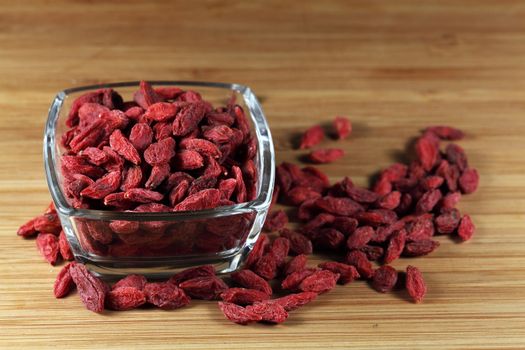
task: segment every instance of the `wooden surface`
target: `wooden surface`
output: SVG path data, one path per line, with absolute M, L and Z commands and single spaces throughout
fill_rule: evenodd
M 524 349 L 525 341 L 525 1 L 365 1 L 255 2 L 251 1 L 165 2 L 137 1 L 125 3 L 78 1 L 70 2 L 0 1 L 0 349 L 26 348 L 47 349 L 123 348 L 127 349 L 196 348 L 219 349 L 272 348 L 417 349 Z M 62 88 L 96 83 L 141 79 L 171 79 L 239 82 L 251 86 L 261 98 L 275 137 L 278 160 L 296 160 L 302 153 L 291 148 L 290 137 L 317 122 L 327 122 L 336 114 L 348 114 L 356 126 L 351 140 L 336 144 L 346 149 L 348 156 L 336 164 L 321 167 L 337 179 L 347 174 L 364 186 L 370 174 L 396 160 L 408 140 L 428 124 L 451 124 L 467 130 L 468 136 L 462 144 L 481 175 L 481 190 L 461 201 L 460 210 L 471 214 L 478 228 L 473 241 L 459 245 L 443 236 L 440 249 L 427 258 L 395 261 L 394 266 L 402 270 L 410 262 L 422 269 L 430 289 L 423 305 L 411 304 L 403 294 L 377 294 L 362 282 L 341 287 L 293 314 L 287 323 L 275 327 L 258 324 L 241 328 L 224 320 L 215 303 L 196 302 L 180 311 L 166 312 L 153 309 L 99 315 L 86 311 L 76 295 L 55 301 L 51 289 L 57 270 L 43 262 L 32 240 L 24 240 L 14 235 L 18 226 L 42 210 L 50 200 L 44 177 L 41 152 L 44 121 L 53 95 Z

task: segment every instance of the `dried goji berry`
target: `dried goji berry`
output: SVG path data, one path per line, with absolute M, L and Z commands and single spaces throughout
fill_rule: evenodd
M 320 143 L 324 138 L 324 131 L 322 127 L 318 125 L 316 125 L 306 130 L 302 136 L 299 148 L 303 149 L 310 148 Z
M 294 272 L 299 271 L 300 271 L 306 268 L 307 260 L 307 256 L 303 254 L 300 254 L 288 261 L 284 269 L 284 275 L 288 275 Z
M 58 244 L 59 242 L 59 248 L 60 254 L 64 260 L 70 261 L 74 259 L 74 257 L 64 232 L 65 231 L 61 231 L 59 235 Z
M 371 284 L 374 289 L 379 292 L 384 293 L 391 291 L 394 287 L 397 281 L 398 275 L 397 271 L 392 267 L 388 265 L 385 265 L 380 267 L 375 271 L 372 279 Z
M 405 245 L 406 239 L 407 234 L 405 229 L 401 229 L 393 234 L 390 238 L 389 241 L 385 256 L 385 263 L 389 263 L 400 257 Z
M 124 193 L 124 198 L 134 202 L 143 203 L 158 202 L 164 197 L 162 193 L 156 192 L 151 190 L 147 190 L 142 188 L 131 188 Z
M 458 227 L 457 233 L 461 240 L 465 241 L 470 239 L 473 235 L 475 230 L 475 226 L 472 221 L 469 215 L 463 215 L 463 216 Z
M 348 237 L 347 244 L 348 249 L 358 249 L 364 246 L 370 241 L 374 234 L 374 229 L 370 226 L 363 226 L 358 228 Z
M 20 226 L 17 232 L 18 235 L 27 238 L 31 237 L 37 234 L 39 232 L 35 229 L 34 225 L 37 218 L 33 218 L 24 224 Z
M 452 143 L 446 146 L 446 154 L 447 160 L 451 163 L 449 164 L 454 164 L 458 166 L 459 169 L 462 173 L 468 166 L 468 162 L 466 154 L 462 147 L 456 144 Z
M 136 165 L 141 163 L 141 158 L 137 150 L 133 145 L 122 133 L 118 128 L 111 135 L 109 140 L 111 148 L 124 158 L 129 161 Z
M 231 321 L 235 323 L 244 325 L 250 322 L 260 321 L 262 320 L 262 316 L 248 309 L 238 305 L 232 303 L 224 302 L 219 302 L 218 305 L 220 309 L 226 318 Z
M 131 129 L 129 137 L 129 140 L 134 147 L 139 151 L 143 151 L 148 148 L 148 146 L 152 143 L 153 137 L 153 131 L 151 127 L 146 123 L 136 123 Z
M 360 277 L 360 276 L 357 270 L 354 266 L 342 263 L 330 261 L 331 262 L 325 262 L 317 265 L 324 270 L 328 270 L 333 272 L 339 274 L 339 279 L 336 281 L 340 284 L 346 284 L 351 282 Z
M 432 133 L 441 139 L 446 140 L 459 140 L 463 138 L 464 137 L 464 133 L 460 130 L 449 126 L 433 126 L 425 129 L 425 132 L 430 132 Z
M 202 265 L 197 267 L 189 268 L 179 272 L 171 277 L 167 282 L 177 285 L 187 280 L 199 277 L 215 276 L 215 268 L 211 265 Z
M 181 202 L 174 207 L 174 211 L 189 211 L 216 208 L 220 200 L 220 194 L 219 190 L 215 189 L 206 189 L 187 197 Z
M 284 307 L 277 303 L 267 301 L 265 302 L 258 302 L 252 305 L 246 307 L 246 309 L 255 314 L 261 316 L 261 321 L 271 323 L 280 323 L 284 322 L 287 318 L 288 314 Z
M 229 288 L 229 289 L 221 293 L 220 297 L 223 301 L 233 303 L 239 305 L 248 305 L 268 299 L 269 295 L 265 293 L 255 289 L 237 288 Z
M 307 268 L 294 272 L 293 272 L 285 277 L 285 278 L 281 283 L 281 288 L 283 289 L 290 290 L 294 290 L 298 288 L 300 284 L 305 278 L 314 274 L 319 269 L 311 268 Z
M 49 233 L 39 233 L 36 240 L 36 244 L 38 249 L 40 253 L 44 258 L 44 259 L 52 265 L 56 264 L 59 258 L 59 246 L 57 237 L 53 234 Z
M 426 213 L 432 211 L 432 210 L 442 197 L 442 194 L 439 189 L 434 189 L 436 190 L 431 190 L 424 193 L 423 195 L 418 201 L 416 205 L 416 212 L 420 214 Z
M 288 222 L 288 217 L 284 211 L 283 210 L 279 210 L 274 212 L 269 213 L 264 224 L 264 229 L 269 232 L 278 230 L 283 228 Z
M 416 267 L 409 265 L 406 270 L 406 276 L 405 285 L 408 292 L 411 297 L 416 303 L 420 303 L 423 299 L 427 291 L 427 287 L 422 275 L 420 271 Z
M 144 160 L 149 164 L 153 166 L 169 162 L 175 155 L 175 149 L 176 143 L 174 139 L 170 137 L 167 137 L 155 143 L 150 144 L 144 152 Z M 199 154 L 198 156 L 202 160 Z
M 204 159 L 200 153 L 195 151 L 189 150 L 182 150 L 175 155 L 175 165 L 177 169 L 182 170 L 191 170 L 198 169 L 204 166 Z
M 477 189 L 479 181 L 479 176 L 477 170 L 473 168 L 466 168 L 461 175 L 458 180 L 460 189 L 461 189 L 462 193 L 467 194 L 475 192 Z
M 321 270 L 315 272 L 311 275 L 302 280 L 298 287 L 300 291 L 307 292 L 314 292 L 319 294 L 327 292 L 334 288 L 340 276 L 340 273 L 334 273 L 330 271 L 326 270 Z
M 372 265 L 365 254 L 365 253 L 355 250 L 349 252 L 346 256 L 345 260 L 347 264 L 355 266 L 359 273 L 361 277 L 368 279 L 371 278 L 374 272 Z
M 351 123 L 349 119 L 343 116 L 336 116 L 333 122 L 333 125 L 336 132 L 336 137 L 339 139 L 345 139 L 350 135 L 352 131 L 352 127 Z
M 436 163 L 438 157 L 439 151 L 436 142 L 428 137 L 424 136 L 419 138 L 416 143 L 416 152 L 419 160 L 421 164 L 426 171 L 430 171 Z
M 223 280 L 214 276 L 201 276 L 203 277 L 198 277 L 187 280 L 179 284 L 179 287 L 183 289 L 190 297 L 197 299 L 201 299 L 208 300 L 217 299 L 219 295 L 223 292 L 228 289 L 228 287 Z
M 57 298 L 62 298 L 68 295 L 75 285 L 69 271 L 71 264 L 68 264 L 62 268 L 56 278 L 53 289 L 54 295 Z
M 71 276 L 76 286 L 82 301 L 88 310 L 95 312 L 102 312 L 104 309 L 105 298 L 108 288 L 102 281 L 91 274 L 84 265 L 77 263 L 71 263 L 69 270 Z
M 315 204 L 318 208 L 335 215 L 348 216 L 352 216 L 364 210 L 364 208 L 358 203 L 349 198 L 341 198 L 326 196 L 316 200 Z
M 337 148 L 330 148 L 326 149 L 320 149 L 313 151 L 309 154 L 309 160 L 314 163 L 320 164 L 333 162 L 343 157 L 345 153 L 344 150 Z
M 101 199 L 114 192 L 119 188 L 121 181 L 121 173 L 117 171 L 113 171 L 108 173 L 101 178 L 97 180 L 92 184 L 87 187 L 80 192 L 81 196 L 96 199 Z
M 454 208 L 450 209 L 443 209 L 441 214 L 434 219 L 435 229 L 436 227 L 437 232 L 444 234 L 449 234 L 454 232 L 459 224 L 461 218 L 458 210 Z
M 414 241 L 406 243 L 402 254 L 405 256 L 421 256 L 426 255 L 430 253 L 439 247 L 440 243 L 436 241 L 429 239 L 421 239 L 423 240 Z
M 147 281 L 145 277 L 141 275 L 132 274 L 123 278 L 118 281 L 112 286 L 112 290 L 115 290 L 119 288 L 125 287 L 129 287 L 137 289 L 143 291 L 147 282 Z
M 276 303 L 280 305 L 287 311 L 292 311 L 297 309 L 307 304 L 316 299 L 318 294 L 314 292 L 302 292 L 300 293 L 290 294 L 283 297 L 271 300 L 271 302 Z
M 246 288 L 253 289 L 260 291 L 270 296 L 273 292 L 271 287 L 268 282 L 250 270 L 241 270 L 232 274 L 231 275 L 232 280 L 241 286 Z
M 156 306 L 163 309 L 168 310 L 176 309 L 188 305 L 190 302 L 190 298 L 186 294 L 184 290 L 171 283 L 165 282 L 160 283 L 147 283 L 144 288 L 144 293 L 145 293 L 147 302 Z
M 283 229 L 279 231 L 280 236 L 284 237 L 288 239 L 290 243 L 290 251 L 297 255 L 304 254 L 308 255 L 312 253 L 313 249 L 311 240 L 303 235 L 297 232 L 287 229 Z
M 138 307 L 146 303 L 146 297 L 145 293 L 141 290 L 131 287 L 121 287 L 116 289 L 109 291 L 106 296 L 106 305 L 108 309 L 121 311 L 130 310 Z
M 265 254 L 254 263 L 253 267 L 253 271 L 266 280 L 270 280 L 276 277 L 277 271 L 277 260 L 273 254 Z
M 384 209 L 393 210 L 398 207 L 401 201 L 401 193 L 398 191 L 393 191 L 391 192 L 386 194 L 380 198 L 377 202 L 377 207 Z

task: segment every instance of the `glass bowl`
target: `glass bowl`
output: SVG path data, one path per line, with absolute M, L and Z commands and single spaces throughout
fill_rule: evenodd
M 183 81 L 151 81 L 153 86 L 174 86 L 194 89 L 214 105 L 223 105 L 235 94 L 239 105 L 245 110 L 256 138 L 258 147 L 255 162 L 258 173 L 256 198 L 248 202 L 205 210 L 157 213 L 135 212 L 123 212 L 72 208 L 63 192 L 60 158 L 64 150 L 59 142 L 62 134 L 66 129 L 65 122 L 72 101 L 81 94 L 100 88 L 113 88 L 128 101 L 139 86 L 139 82 L 125 82 L 72 88 L 59 92 L 51 104 L 46 125 L 44 139 L 44 159 L 47 182 L 65 233 L 76 260 L 84 263 L 95 273 L 102 276 L 115 277 L 135 273 L 143 274 L 153 277 L 164 277 L 184 268 L 205 264 L 213 264 L 218 273 L 230 273 L 241 266 L 259 236 L 270 205 L 274 183 L 274 150 L 270 131 L 259 102 L 249 87 L 236 84 Z

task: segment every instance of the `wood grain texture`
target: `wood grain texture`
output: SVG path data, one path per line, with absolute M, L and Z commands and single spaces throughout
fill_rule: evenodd
M 171 349 L 176 348 L 241 349 L 264 348 L 419 349 L 524 349 L 525 341 L 525 3 L 520 1 L 292 1 L 246 1 L 166 2 L 158 1 L 101 2 L 71 1 L 0 1 L 0 349 L 93 349 Z M 410 262 L 420 267 L 429 283 L 429 293 L 423 305 L 410 304 L 404 294 L 377 294 L 362 282 L 339 288 L 291 316 L 288 322 L 278 326 L 254 325 L 241 328 L 224 320 L 215 303 L 194 302 L 190 307 L 176 311 L 143 310 L 97 315 L 85 310 L 76 296 L 55 301 L 51 289 L 57 270 L 40 259 L 33 240 L 23 240 L 14 234 L 19 225 L 42 210 L 50 200 L 43 174 L 41 147 L 44 122 L 52 96 L 62 88 L 93 83 L 141 79 L 229 81 L 250 85 L 261 98 L 275 137 L 278 160 L 296 161 L 303 152 L 292 149 L 291 137 L 315 123 L 326 123 L 336 114 L 348 114 L 356 126 L 351 140 L 336 144 L 347 150 L 347 156 L 337 164 L 322 166 L 336 180 L 347 174 L 364 186 L 370 174 L 398 159 L 408 140 L 429 124 L 451 124 L 466 130 L 469 136 L 462 144 L 481 175 L 481 190 L 461 200 L 460 209 L 471 214 L 478 228 L 474 240 L 461 245 L 441 237 L 441 248 L 427 258 L 395 261 L 394 266 L 402 270 Z

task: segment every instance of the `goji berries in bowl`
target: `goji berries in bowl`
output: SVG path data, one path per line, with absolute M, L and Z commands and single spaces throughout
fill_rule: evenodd
M 86 264 L 95 272 L 102 275 L 120 275 L 139 273 L 155 276 L 168 275 L 179 269 L 201 264 L 214 264 L 218 272 L 231 272 L 241 266 L 259 236 L 271 202 L 274 182 L 274 153 L 271 135 L 260 104 L 249 87 L 236 84 L 181 81 L 156 81 L 152 82 L 125 82 L 67 89 L 57 94 L 50 108 L 45 131 L 44 147 L 45 169 L 49 188 L 65 233 L 76 259 Z

